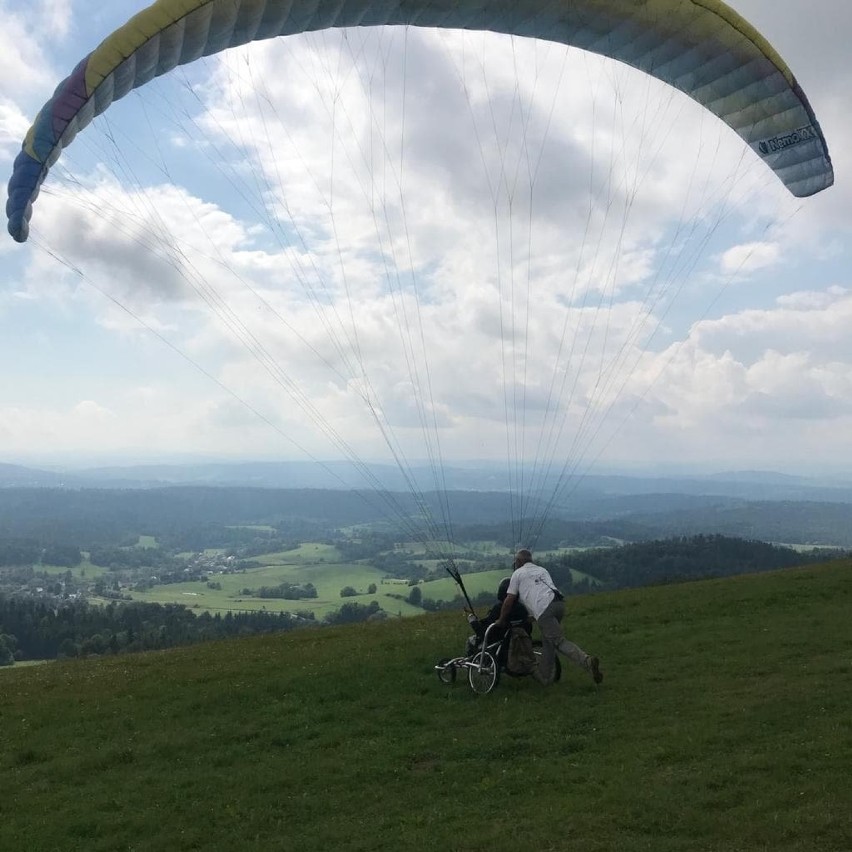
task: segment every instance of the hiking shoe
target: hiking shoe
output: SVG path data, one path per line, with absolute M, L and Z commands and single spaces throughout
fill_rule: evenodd
M 600 669 L 600 664 L 599 659 L 595 656 L 589 657 L 589 669 L 596 684 L 600 684 L 603 680 L 603 674 Z

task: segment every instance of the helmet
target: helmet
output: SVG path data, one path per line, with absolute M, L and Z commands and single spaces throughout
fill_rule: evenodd
M 501 581 L 498 587 L 497 597 L 500 602 L 504 601 L 507 595 L 510 581 L 510 577 L 504 577 Z

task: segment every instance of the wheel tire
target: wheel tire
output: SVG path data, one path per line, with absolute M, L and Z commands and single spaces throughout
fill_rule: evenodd
M 484 695 L 490 693 L 495 687 L 499 680 L 499 672 L 496 661 L 491 653 L 487 651 L 482 651 L 473 658 L 471 666 L 468 670 L 468 677 L 470 686 L 475 693 Z
M 456 682 L 457 670 L 455 665 L 450 665 L 451 661 L 450 658 L 442 658 L 438 663 L 436 667 L 436 671 L 438 678 L 442 683 L 450 685 Z

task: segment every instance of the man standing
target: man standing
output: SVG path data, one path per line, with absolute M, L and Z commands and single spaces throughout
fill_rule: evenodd
M 507 594 L 497 623 L 504 627 L 515 602 L 519 600 L 537 622 L 543 639 L 542 657 L 537 677 L 542 683 L 549 684 L 553 678 L 555 654 L 557 650 L 574 663 L 591 674 L 596 684 L 602 683 L 603 677 L 598 658 L 590 655 L 564 637 L 561 624 L 565 610 L 564 598 L 557 589 L 548 571 L 532 562 L 532 553 L 528 550 L 522 549 L 517 552 Z

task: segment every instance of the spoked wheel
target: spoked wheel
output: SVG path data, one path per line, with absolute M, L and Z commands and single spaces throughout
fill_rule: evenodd
M 499 673 L 496 661 L 492 654 L 487 651 L 482 651 L 474 657 L 468 670 L 469 683 L 474 692 L 481 694 L 488 694 L 497 685 L 499 678 Z
M 435 667 L 438 678 L 443 684 L 452 684 L 456 681 L 457 671 L 456 666 L 452 664 L 450 658 L 442 658 Z

